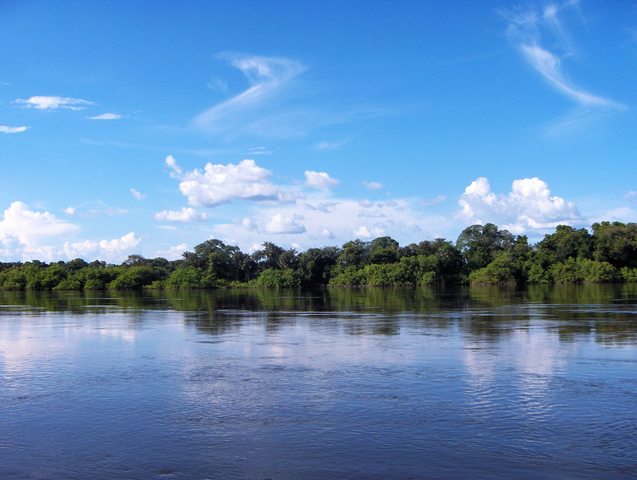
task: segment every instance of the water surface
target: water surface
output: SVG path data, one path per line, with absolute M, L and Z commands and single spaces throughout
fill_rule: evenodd
M 520 291 L 482 288 L 452 290 L 340 289 L 309 293 L 252 291 L 69 294 L 0 293 L 0 478 L 5 479 L 206 479 L 239 479 L 578 478 L 637 478 L 637 286 L 584 286 Z

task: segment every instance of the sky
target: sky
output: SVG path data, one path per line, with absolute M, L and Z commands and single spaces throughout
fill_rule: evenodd
M 490 222 L 537 241 L 561 223 L 583 228 L 601 220 L 637 222 L 637 4 L 633 1 L 491 2 L 289 1 L 141 2 L 0 0 L 0 217 L 0 261 L 95 259 L 119 263 L 130 254 L 173 259 L 211 237 L 253 252 L 265 241 L 298 250 L 390 235 L 402 244 L 443 237 L 453 241 L 466 226 Z

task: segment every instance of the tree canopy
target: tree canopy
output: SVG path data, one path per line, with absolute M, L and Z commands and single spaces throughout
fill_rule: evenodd
M 165 288 L 175 289 L 243 286 L 279 287 L 368 286 L 419 285 L 472 283 L 506 284 L 595 282 L 637 282 L 637 223 L 601 222 L 593 225 L 591 230 L 560 225 L 535 245 L 530 245 L 526 236 L 513 234 L 492 224 L 470 226 L 463 230 L 455 243 L 440 238 L 402 246 L 388 235 L 368 241 L 358 239 L 347 242 L 341 246 L 314 247 L 302 252 L 265 242 L 260 249 L 248 254 L 217 239 L 209 239 L 183 254 L 181 259 L 172 261 L 161 258 L 148 259 L 140 255 L 131 255 L 118 266 L 99 261 L 88 262 L 79 258 L 64 262 L 45 263 L 40 261 L 0 263 L 0 290 L 79 290 Z

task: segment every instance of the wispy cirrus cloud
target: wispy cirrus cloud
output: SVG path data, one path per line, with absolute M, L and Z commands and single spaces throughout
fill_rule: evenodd
M 325 151 L 338 149 L 342 147 L 348 143 L 348 140 L 341 140 L 339 141 L 323 141 L 319 142 L 314 145 L 315 150 L 321 151 Z
M 399 109 L 373 105 L 354 105 L 345 100 L 338 101 L 332 96 L 308 87 L 302 77 L 308 68 L 299 61 L 283 57 L 272 57 L 226 53 L 219 56 L 241 72 L 248 81 L 248 87 L 240 93 L 205 110 L 194 117 L 190 123 L 193 127 L 206 134 L 228 139 L 244 136 L 271 138 L 299 138 L 316 129 L 324 127 L 350 123 L 399 113 Z M 328 150 L 341 147 L 346 142 L 322 142 L 314 146 L 318 150 Z
M 134 188 L 130 188 L 129 190 L 132 196 L 136 199 L 140 201 L 144 200 L 146 198 L 146 194 L 143 193 Z
M 83 218 L 110 217 L 122 216 L 128 213 L 127 209 L 113 207 L 100 200 L 83 202 L 82 204 L 68 207 L 63 210 L 68 216 L 75 216 Z
M 507 33 L 510 40 L 517 48 L 526 62 L 552 87 L 574 103 L 575 110 L 550 124 L 545 132 L 552 135 L 560 135 L 580 130 L 601 117 L 626 109 L 626 106 L 610 98 L 592 92 L 570 80 L 564 71 L 565 60 L 575 57 L 573 42 L 563 19 L 570 14 L 580 22 L 583 18 L 577 1 L 572 0 L 562 3 L 551 3 L 541 8 L 516 8 L 499 11 L 507 23 Z
M 219 57 L 228 60 L 231 65 L 241 71 L 249 83 L 248 88 L 235 96 L 211 107 L 196 116 L 193 121 L 194 126 L 210 134 L 215 134 L 232 132 L 239 133 L 257 133 L 261 130 L 262 118 L 269 113 L 262 110 L 274 99 L 280 100 L 285 88 L 291 84 L 293 80 L 303 73 L 307 69 L 304 65 L 294 60 L 281 57 L 269 57 L 234 54 L 225 53 Z M 218 80 L 214 85 L 225 84 Z
M 28 126 L 24 126 L 14 127 L 4 125 L 0 125 L 0 133 L 5 134 L 13 134 L 20 133 L 24 132 L 30 128 Z
M 81 110 L 96 104 L 90 101 L 78 98 L 63 97 L 57 96 L 33 96 L 26 99 L 17 99 L 12 103 L 23 108 L 31 108 L 39 110 L 56 110 L 60 109 L 73 110 Z
M 109 121 L 110 120 L 117 120 L 122 118 L 122 115 L 114 113 L 102 113 L 104 114 L 100 114 L 92 116 L 87 117 L 88 119 L 93 120 Z
M 363 181 L 363 184 L 367 189 L 372 190 L 379 190 L 383 188 L 384 186 L 383 184 L 377 181 Z

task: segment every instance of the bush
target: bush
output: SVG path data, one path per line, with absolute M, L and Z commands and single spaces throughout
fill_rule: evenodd
M 515 270 L 512 264 L 513 263 L 511 257 L 508 253 L 497 254 L 495 259 L 485 267 L 471 273 L 469 277 L 471 283 L 484 284 L 516 284 L 516 279 Z
M 215 280 L 213 276 L 203 274 L 200 270 L 192 266 L 188 266 L 186 267 L 178 268 L 170 274 L 166 281 L 166 285 L 168 288 L 179 289 L 187 289 L 210 288 L 215 286 Z
M 257 286 L 269 288 L 295 288 L 301 286 L 301 280 L 300 273 L 291 269 L 264 269 L 254 281 Z
M 620 275 L 621 279 L 625 282 L 637 282 L 637 268 L 635 268 L 623 267 L 620 271 Z
M 78 278 L 73 276 L 74 277 L 68 277 L 64 279 L 60 282 L 53 288 L 56 290 L 82 290 L 82 283 Z

